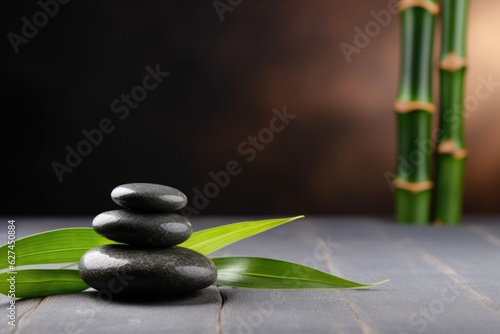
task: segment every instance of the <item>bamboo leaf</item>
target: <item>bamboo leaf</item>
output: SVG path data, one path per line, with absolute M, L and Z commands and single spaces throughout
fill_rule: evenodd
M 253 257 L 226 257 L 213 259 L 219 272 L 216 284 L 235 287 L 267 289 L 305 289 L 360 288 L 381 284 L 387 281 L 370 284 L 365 284 L 347 280 L 303 265 L 279 260 Z M 17 240 L 15 246 L 16 259 L 15 266 L 77 262 L 84 253 L 91 248 L 107 244 L 117 243 L 100 236 L 90 228 L 65 228 L 36 234 Z M 0 273 L 0 293 L 8 295 L 10 288 L 9 278 L 15 276 L 16 298 L 34 297 L 83 291 L 89 287 L 81 279 L 77 270 L 49 269 L 18 270 L 15 275 L 10 272 Z M 226 225 L 195 232 L 189 240 L 180 245 L 207 255 L 212 252 L 238 241 L 302 217 L 297 217 L 244 222 Z M 0 269 L 8 268 L 7 261 L 11 245 L 0 246 Z
M 44 296 L 80 292 L 90 287 L 81 279 L 77 270 L 61 270 L 39 269 L 31 269 L 27 270 L 18 270 L 16 275 L 9 272 L 0 273 L 0 293 L 7 295 L 13 292 L 9 292 L 11 284 L 8 278 L 15 277 L 15 298 L 21 298 L 40 297 Z
M 213 252 L 238 241 L 263 232 L 278 226 L 304 217 L 305 216 L 295 216 L 297 217 L 252 221 L 230 224 L 195 232 L 188 240 L 178 246 L 191 249 L 200 253 L 207 255 Z
M 273 259 L 250 257 L 222 257 L 212 259 L 217 267 L 218 273 L 217 285 L 222 285 L 241 288 L 268 289 L 328 289 L 351 288 L 360 288 L 378 285 L 388 281 L 365 284 L 344 279 L 318 270 L 313 268 L 290 262 Z M 9 295 L 10 285 L 9 278 L 15 276 L 15 298 L 40 297 L 50 295 L 73 293 L 82 291 L 90 287 L 79 277 L 78 270 L 44 269 L 29 269 L 27 270 L 18 270 L 16 275 L 10 272 L 0 273 L 0 293 Z
M 100 236 L 91 228 L 64 228 L 36 234 L 19 239 L 15 242 L 15 263 L 16 267 L 27 265 L 78 262 L 83 254 L 90 249 L 101 245 L 118 243 Z M 254 235 L 283 224 L 304 217 L 298 217 L 244 222 L 225 225 L 196 232 L 185 242 L 179 246 L 192 249 L 205 255 L 240 240 Z M 0 270 L 8 268 L 8 245 L 4 244 L 0 249 Z
M 26 265 L 78 262 L 83 254 L 91 248 L 107 244 L 115 244 L 116 242 L 107 239 L 99 235 L 91 228 L 65 228 L 39 233 L 19 239 L 15 242 L 15 248 L 9 249 L 7 243 L 0 248 L 0 270 L 8 268 L 8 256 L 14 254 L 7 251 L 12 250 L 15 255 L 15 267 Z
M 241 288 L 270 289 L 330 289 L 353 288 L 360 288 L 378 285 L 388 281 L 366 284 L 348 280 L 326 273 L 310 267 L 290 262 L 275 259 L 252 257 L 221 257 L 212 259 L 216 266 L 218 271 L 217 285 L 222 285 Z

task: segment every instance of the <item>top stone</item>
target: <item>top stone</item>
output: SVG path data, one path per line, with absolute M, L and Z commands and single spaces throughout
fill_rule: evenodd
M 183 208 L 187 203 L 187 199 L 184 193 L 174 188 L 168 186 L 148 183 L 131 183 L 118 186 L 112 190 L 111 195 L 112 200 L 119 205 L 125 208 L 133 210 L 142 211 L 171 212 Z

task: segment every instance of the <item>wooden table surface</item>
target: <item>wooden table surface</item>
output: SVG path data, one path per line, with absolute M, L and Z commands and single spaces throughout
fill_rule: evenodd
M 242 255 L 272 257 L 301 263 L 363 283 L 391 279 L 389 283 L 374 288 L 359 290 L 330 290 L 288 291 L 237 289 L 213 286 L 187 298 L 172 300 L 138 303 L 118 301 L 109 302 L 97 297 L 96 291 L 21 300 L 17 300 L 17 327 L 7 325 L 8 297 L 0 296 L 0 332 L 5 333 L 47 334 L 56 333 L 215 333 L 301 333 L 398 333 L 500 333 L 500 217 L 470 218 L 458 228 L 400 226 L 389 220 L 368 218 L 315 217 L 302 219 L 239 242 L 217 252 L 211 256 Z M 22 218 L 16 220 L 18 237 L 56 228 L 80 226 L 90 227 L 92 219 L 44 219 Z M 191 218 L 195 230 L 235 222 L 248 220 L 256 217 Z M 0 236 L 2 244 L 6 242 L 6 225 Z

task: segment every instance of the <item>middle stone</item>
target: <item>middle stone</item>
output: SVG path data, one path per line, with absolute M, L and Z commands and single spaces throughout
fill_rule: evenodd
M 177 214 L 171 213 L 150 213 L 134 212 L 126 210 L 112 210 L 100 214 L 94 218 L 92 225 L 94 230 L 101 235 L 111 240 L 132 245 L 151 247 L 168 247 L 180 244 L 188 239 L 192 233 L 192 228 L 188 219 Z

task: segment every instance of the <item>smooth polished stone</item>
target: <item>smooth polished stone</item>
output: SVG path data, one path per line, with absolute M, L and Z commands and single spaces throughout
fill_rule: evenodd
M 187 203 L 187 197 L 179 190 L 168 186 L 148 183 L 131 183 L 118 186 L 112 190 L 111 195 L 112 200 L 119 205 L 128 209 L 142 211 L 150 211 L 171 212 L 183 208 Z
M 112 210 L 100 214 L 94 218 L 92 226 L 97 233 L 111 240 L 132 245 L 148 247 L 167 247 L 177 245 L 187 240 L 192 235 L 192 227 L 188 219 L 180 215 L 173 213 L 152 213 L 136 212 L 128 210 Z
M 194 251 L 182 247 L 160 248 L 143 248 L 125 245 L 105 245 L 90 250 L 82 256 L 78 266 L 80 275 L 84 282 L 98 291 L 108 299 L 116 298 L 167 297 L 188 294 L 207 287 L 215 283 L 217 276 L 217 271 L 215 266 L 209 258 Z

